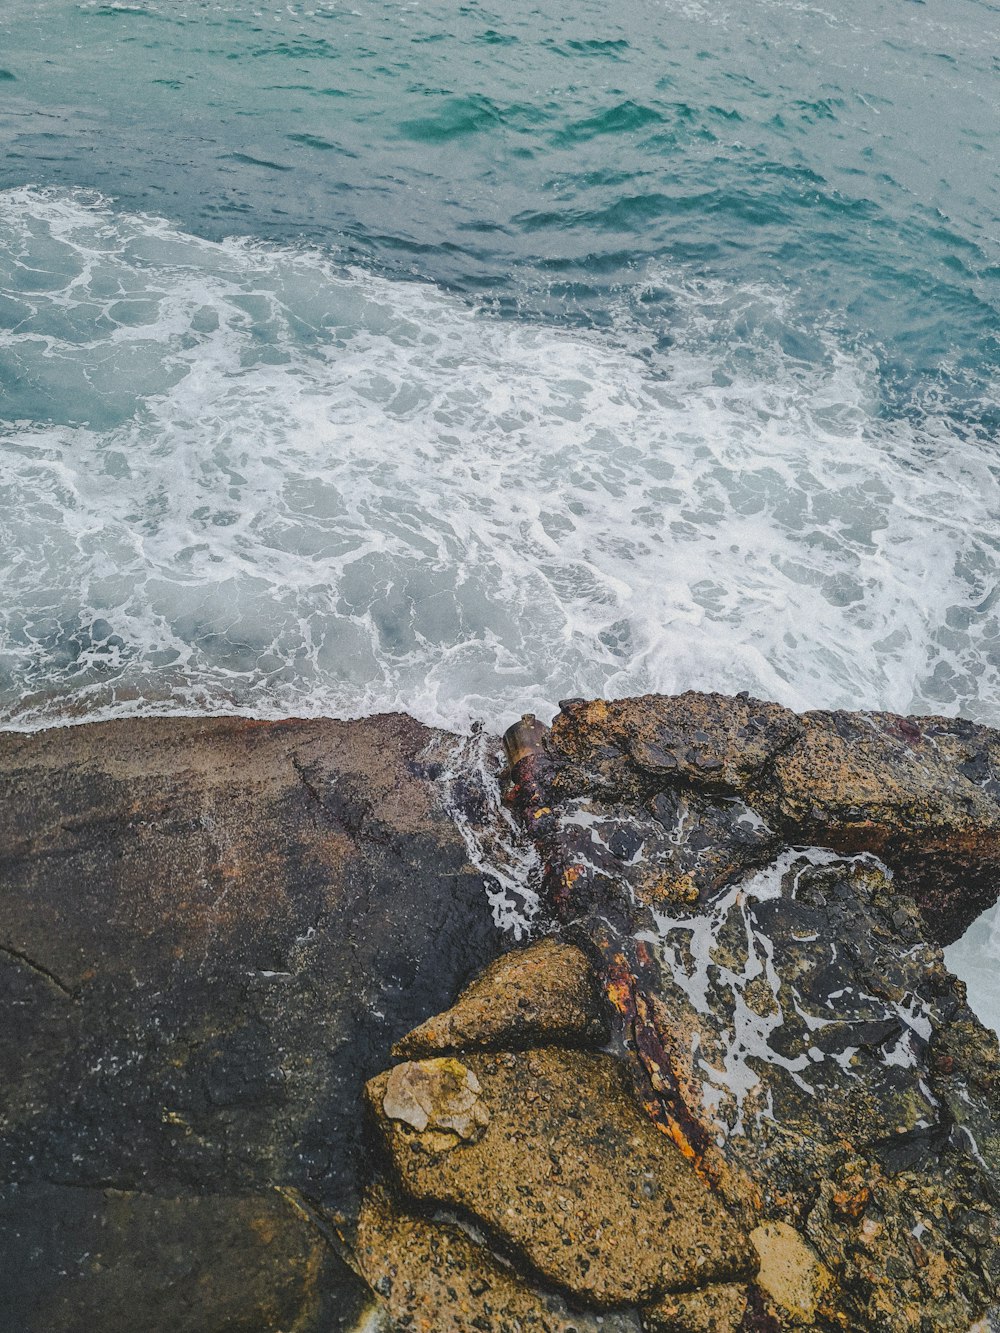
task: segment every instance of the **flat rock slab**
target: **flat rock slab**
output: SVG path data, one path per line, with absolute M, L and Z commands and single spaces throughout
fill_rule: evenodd
M 454 1225 L 418 1217 L 399 1208 L 385 1190 L 373 1189 L 366 1197 L 360 1216 L 354 1258 L 372 1289 L 379 1294 L 381 1307 L 397 1327 L 415 1333 L 544 1333 L 639 1333 L 640 1323 L 634 1311 L 602 1316 L 571 1311 L 555 1296 L 534 1289 Z
M 324 1333 L 349 1333 L 367 1310 L 371 1296 L 292 1201 L 274 1190 L 255 1195 L 168 1196 L 30 1184 L 0 1190 L 2 1305 L 0 1324 L 5 1333 L 42 1329 L 47 1333 L 144 1333 L 151 1329 L 172 1333 L 224 1333 L 249 1328 L 255 1333 L 281 1333 L 294 1328 L 322 1328 Z
M 500 943 L 481 881 L 424 765 L 428 754 L 447 752 L 456 740 L 397 715 L 353 723 L 180 719 L 116 722 L 0 739 L 0 1005 L 17 1019 L 0 1024 L 0 1189 L 17 1188 L 19 1235 L 43 1224 L 50 1186 L 177 1198 L 258 1195 L 276 1186 L 300 1190 L 333 1214 L 352 1215 L 358 1204 L 363 1081 L 387 1063 L 389 1048 L 418 1020 L 445 1007 L 468 979 L 496 956 Z M 151 1230 L 145 1252 L 150 1286 L 175 1263 L 174 1244 L 165 1237 L 160 1255 Z M 12 1310 L 14 1273 L 0 1264 L 0 1309 Z M 59 1264 L 42 1264 L 51 1302 L 61 1301 Z M 141 1321 L 144 1333 L 175 1333 L 173 1315 Z M 120 1267 L 122 1289 L 108 1310 L 129 1307 L 128 1271 Z M 11 1244 L 9 1210 L 0 1216 L 0 1254 Z M 51 1328 L 29 1316 L 3 1333 Z M 118 1333 L 110 1313 L 100 1333 Z M 207 1312 L 199 1333 L 215 1328 Z
M 485 1129 L 476 1140 L 443 1142 L 439 1133 L 424 1134 L 385 1113 L 391 1071 L 369 1082 L 367 1093 L 392 1159 L 397 1180 L 417 1199 L 463 1210 L 530 1264 L 536 1272 L 585 1301 L 606 1307 L 650 1303 L 664 1292 L 749 1276 L 757 1265 L 747 1239 L 669 1139 L 655 1129 L 626 1088 L 620 1066 L 608 1056 L 547 1048 L 528 1052 L 462 1056 L 480 1086 Z

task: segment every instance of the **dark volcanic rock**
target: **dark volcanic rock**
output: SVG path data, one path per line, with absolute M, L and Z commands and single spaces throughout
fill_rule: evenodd
M 17 1266 L 0 1265 L 4 1333 L 61 1328 L 51 1311 L 100 1299 L 107 1311 L 93 1333 L 187 1328 L 173 1305 L 125 1319 L 138 1269 L 118 1257 L 96 1270 L 59 1264 L 56 1254 L 88 1251 L 101 1215 L 118 1219 L 144 1255 L 144 1285 L 179 1275 L 176 1233 L 190 1219 L 191 1255 L 206 1302 L 183 1316 L 202 1333 L 238 1327 L 271 1328 L 271 1314 L 237 1319 L 219 1292 L 231 1281 L 212 1257 L 238 1275 L 261 1259 L 253 1209 L 268 1213 L 275 1263 L 292 1274 L 304 1254 L 300 1215 L 258 1202 L 275 1186 L 299 1191 L 334 1216 L 355 1211 L 364 1154 L 360 1110 L 363 1081 L 385 1065 L 391 1044 L 418 1019 L 442 1009 L 499 948 L 481 881 L 467 863 L 465 846 L 422 773 L 428 752 L 453 742 L 401 716 L 354 723 L 176 719 L 94 725 L 28 736 L 0 735 L 0 997 L 10 1020 L 0 1026 L 0 1251 L 22 1256 L 41 1235 L 40 1304 L 27 1304 Z M 297 1289 L 273 1296 L 274 1327 L 290 1327 Z M 162 1254 L 148 1199 L 164 1199 Z M 82 1211 L 57 1201 L 87 1199 Z
M 186 1195 L 177 1197 L 31 1183 L 0 1191 L 3 1308 L 0 1323 L 5 1332 L 42 1329 L 47 1333 L 102 1333 L 106 1330 L 168 1330 L 172 1333 L 209 1333 L 245 1329 L 258 1333 L 279 1333 L 294 1328 L 321 1328 L 326 1333 L 349 1333 L 372 1299 L 362 1283 L 340 1260 L 294 1200 L 274 1190 L 256 1195 Z
M 780 706 L 751 699 L 689 692 L 675 697 L 650 696 L 618 701 L 567 704 L 532 750 L 532 762 L 541 768 L 546 792 L 565 805 L 564 823 L 572 801 L 614 802 L 617 808 L 654 805 L 658 799 L 676 800 L 676 792 L 697 793 L 717 807 L 721 797 L 738 798 L 754 811 L 770 834 L 785 843 L 825 846 L 844 853 L 869 852 L 879 856 L 896 872 L 901 887 L 917 901 L 937 943 L 952 943 L 996 897 L 1000 871 L 1000 733 L 961 719 L 818 711 L 799 716 Z M 736 875 L 752 863 L 754 850 L 725 835 L 724 818 L 716 813 L 712 837 L 715 865 L 708 869 L 702 857 L 692 875 L 700 893 Z
M 566 706 L 550 732 L 532 720 L 509 736 L 511 812 L 500 807 L 483 754 L 400 716 L 355 723 L 186 720 L 108 724 L 0 740 L 0 1116 L 0 1325 L 5 1333 L 345 1333 L 376 1304 L 395 1330 L 654 1330 L 658 1333 L 845 1333 L 964 1333 L 1000 1296 L 1000 1047 L 976 1020 L 939 950 L 1000 888 L 1000 741 L 995 733 L 959 721 L 787 710 L 750 699 L 694 695 Z M 519 895 L 542 891 L 555 937 L 496 959 L 499 945 L 484 884 L 467 860 L 490 869 Z M 457 826 L 438 798 L 447 781 Z

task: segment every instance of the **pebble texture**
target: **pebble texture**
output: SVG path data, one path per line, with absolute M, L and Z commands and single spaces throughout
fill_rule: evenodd
M 529 1052 L 463 1057 L 477 1077 L 491 1119 L 479 1141 L 445 1149 L 409 1126 L 384 1114 L 389 1073 L 370 1081 L 367 1092 L 390 1153 L 395 1176 L 414 1198 L 464 1210 L 551 1282 L 600 1307 L 650 1302 L 665 1291 L 747 1276 L 757 1267 L 747 1240 L 674 1145 L 652 1125 L 624 1086 L 620 1067 L 608 1056 L 548 1048 Z
M 361 1211 L 354 1254 L 362 1274 L 379 1297 L 382 1310 L 397 1328 L 412 1333 L 639 1333 L 638 1317 L 625 1313 L 603 1317 L 569 1310 L 558 1297 L 538 1291 L 493 1257 L 485 1247 L 475 1243 L 456 1226 L 418 1217 L 399 1208 L 386 1191 L 377 1187 L 368 1193 Z
M 667 1296 L 656 1305 L 645 1312 L 646 1327 L 653 1333 L 737 1333 L 741 1330 L 748 1307 L 748 1294 L 745 1286 L 729 1284 L 714 1284 L 699 1291 Z

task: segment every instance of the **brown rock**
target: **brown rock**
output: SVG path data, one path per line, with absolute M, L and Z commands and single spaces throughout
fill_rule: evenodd
M 484 1048 L 514 1049 L 522 1046 L 551 1044 L 600 1045 L 608 1038 L 607 1028 L 602 1016 L 600 999 L 588 960 L 578 948 L 546 938 L 522 950 L 503 955 L 466 988 L 452 1008 L 426 1021 L 395 1045 L 392 1053 L 398 1058 L 410 1058 L 442 1052 Z
M 617 1062 L 606 1056 L 551 1049 L 465 1058 L 481 1084 L 491 1121 L 480 1139 L 443 1152 L 408 1125 L 388 1119 L 382 1110 L 390 1074 L 372 1079 L 367 1088 L 400 1182 L 415 1198 L 465 1210 L 529 1262 L 535 1271 L 584 1300 L 603 1306 L 646 1303 L 667 1291 L 747 1276 L 756 1265 L 745 1237 L 670 1140 L 655 1129 L 626 1090 Z
M 811 1247 L 804 1288 L 769 1276 L 770 1296 L 751 1283 L 746 1329 L 810 1326 L 902 1333 L 965 1333 L 1000 1294 L 1000 1071 L 1000 1048 L 967 1007 L 964 986 L 948 973 L 939 946 L 993 900 L 1000 885 L 1000 733 L 959 720 L 821 712 L 794 718 L 748 701 L 688 696 L 565 706 L 547 736 L 525 732 L 505 795 L 530 832 L 542 864 L 548 905 L 586 942 L 609 1000 L 613 1025 L 649 1113 L 749 1219 L 781 1218 Z M 685 904 L 668 892 L 643 892 L 639 877 L 679 866 L 690 872 L 699 897 Z M 843 852 L 873 851 L 891 867 L 887 875 L 869 858 L 806 850 L 815 845 Z M 747 874 L 759 854 L 768 857 L 758 875 Z M 815 1260 L 833 1277 L 816 1282 Z M 661 848 L 650 815 L 672 849 Z
M 669 1295 L 644 1312 L 644 1323 L 654 1333 L 738 1333 L 742 1326 L 748 1303 L 748 1294 L 746 1286 L 730 1284 L 714 1284 L 697 1292 Z
M 605 1317 L 599 1322 L 592 1316 L 570 1312 L 559 1298 L 535 1290 L 454 1225 L 433 1222 L 398 1210 L 385 1190 L 373 1189 L 364 1199 L 353 1256 L 361 1272 L 394 1325 L 418 1333 L 581 1333 L 635 1333 L 639 1320 L 627 1314 Z
M 676 696 L 652 695 L 617 701 L 568 704 L 555 718 L 546 745 L 563 766 L 569 760 L 569 769 L 559 779 L 560 787 L 594 791 L 594 780 L 612 787 L 617 795 L 665 782 L 684 782 L 696 788 L 743 791 L 758 781 L 775 756 L 802 734 L 801 722 L 793 712 L 779 705 L 741 696 L 734 697 L 690 691 Z

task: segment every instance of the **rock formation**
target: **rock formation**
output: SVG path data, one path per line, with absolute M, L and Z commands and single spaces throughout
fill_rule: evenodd
M 349 1329 L 370 1295 L 330 1243 L 340 1218 L 354 1215 L 366 1158 L 361 1112 L 363 1083 L 384 1065 L 390 1045 L 418 1020 L 442 1008 L 502 947 L 478 876 L 422 765 L 455 744 L 402 716 L 353 723 L 178 719 L 108 723 L 0 739 L 0 1161 L 0 1325 L 5 1333 L 155 1333 Z
M 528 719 L 508 734 L 508 808 L 535 848 L 542 909 L 527 948 L 497 933 L 470 842 L 494 817 L 473 773 L 455 779 L 458 741 L 397 716 L 354 723 L 170 719 L 0 737 L 0 994 L 11 1020 L 0 1028 L 0 1286 L 3 1333 L 329 1332 L 377 1326 L 393 1333 L 778 1333 L 782 1330 L 966 1333 L 1000 1297 L 1000 1049 L 972 1012 L 939 952 L 1000 889 L 1000 736 L 962 721 L 790 711 L 746 698 L 686 695 L 607 703 L 567 702 L 550 729 Z

